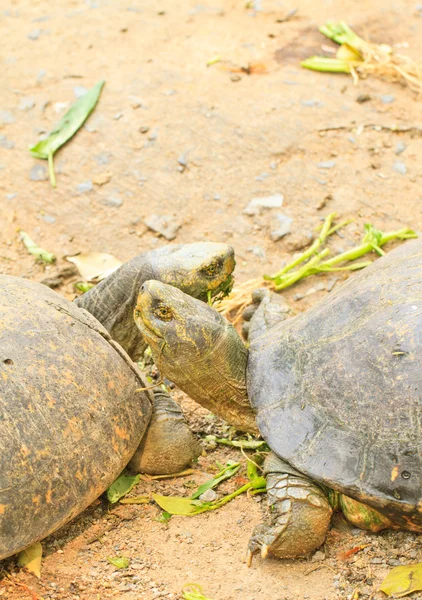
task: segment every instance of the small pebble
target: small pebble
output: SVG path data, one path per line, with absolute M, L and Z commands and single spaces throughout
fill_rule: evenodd
M 30 172 L 30 179 L 33 181 L 43 181 L 48 180 L 49 176 L 47 170 L 45 166 L 41 164 L 37 164 L 32 167 L 32 168 Z
M 398 155 L 402 153 L 406 150 L 407 147 L 405 143 L 401 141 L 397 143 L 395 150 L 395 154 Z
M 46 214 L 45 214 L 41 216 L 43 217 L 42 218 L 46 223 L 53 224 L 56 222 L 56 218 L 54 216 Z
M 10 194 L 6 194 L 6 199 L 8 200 L 12 200 L 17 197 L 17 193 L 8 193 Z
M 23 111 L 27 111 L 32 109 L 35 105 L 35 101 L 34 97 L 26 96 L 21 99 L 21 100 L 18 106 L 18 109 Z
M 150 128 L 149 126 L 140 126 L 139 129 L 140 133 L 145 134 L 149 132 Z
M 381 100 L 383 104 L 390 104 L 394 102 L 395 100 L 395 96 L 386 94 L 388 95 L 383 95 L 381 96 Z
M 92 191 L 93 187 L 93 184 L 91 180 L 87 180 L 87 181 L 81 183 L 76 186 L 78 193 L 84 193 Z
M 328 160 L 329 161 L 322 161 L 318 163 L 317 162 L 317 167 L 321 169 L 329 169 L 333 168 L 336 164 L 336 163 L 337 162 Z
M 268 173 L 264 172 L 259 175 L 255 177 L 255 181 L 261 182 L 266 180 L 271 175 Z
M 272 222 L 272 229 L 270 234 L 272 241 L 277 241 L 286 235 L 291 232 L 291 226 L 293 222 L 293 219 L 287 216 L 280 213 L 276 213 Z
M 232 74 L 230 78 L 231 81 L 233 82 L 237 82 L 241 80 L 241 76 L 238 74 Z
M 99 199 L 99 202 L 104 205 L 108 207 L 118 208 L 118 207 L 122 206 L 123 202 L 123 200 L 120 196 L 116 195 L 112 195 L 104 198 Z
M 1 110 L 0 113 L 0 123 L 5 124 L 10 124 L 14 122 L 15 121 L 14 117 L 10 111 L 5 110 Z
M 265 260 L 266 256 L 265 252 L 262 248 L 258 246 L 254 246 L 247 249 L 247 252 L 249 252 L 261 259 L 264 260 Z
M 309 99 L 311 100 L 302 100 L 302 102 L 301 102 L 303 106 L 310 107 L 323 106 L 323 103 L 317 100 Z
M 42 30 L 38 28 L 37 28 L 33 30 L 26 36 L 31 40 L 34 41 L 38 39 L 42 32 Z
M 218 496 L 216 492 L 212 489 L 208 489 L 202 494 L 199 497 L 200 500 L 206 502 L 212 502 L 216 500 Z
M 115 113 L 114 117 L 113 117 L 115 120 L 119 120 L 122 116 L 123 118 L 123 112 L 117 112 L 119 113 Z
M 401 162 L 396 161 L 393 166 L 393 168 L 394 170 L 402 175 L 404 175 L 407 173 L 407 169 L 405 164 Z
M 7 149 L 13 149 L 15 145 L 14 143 L 5 136 L 4 135 L 0 135 L 0 147 Z
M 356 140 L 354 136 L 353 135 L 349 135 L 347 139 L 349 139 L 347 140 L 354 144 L 355 142 L 356 144 Z
M 359 94 L 356 99 L 356 102 L 361 104 L 367 102 L 371 100 L 371 96 L 368 94 Z
M 77 85 L 79 86 L 74 86 L 73 91 L 75 97 L 79 99 L 80 98 L 84 96 L 88 91 L 88 90 L 86 87 Z
M 319 562 L 325 560 L 326 557 L 324 552 L 320 551 L 317 551 L 312 557 L 312 562 Z
M 152 214 L 144 219 L 144 223 L 148 228 L 162 236 L 169 241 L 173 240 L 176 236 L 178 231 L 183 224 L 170 215 L 162 215 Z
M 283 206 L 284 197 L 282 194 L 278 193 L 271 196 L 265 197 L 258 197 L 251 200 L 243 211 L 244 214 L 249 215 L 257 215 L 261 213 L 262 209 L 281 208 L 282 204 Z
M 36 82 L 37 84 L 41 83 L 42 79 L 44 78 L 46 74 L 46 70 L 44 69 L 40 69 L 37 75 Z

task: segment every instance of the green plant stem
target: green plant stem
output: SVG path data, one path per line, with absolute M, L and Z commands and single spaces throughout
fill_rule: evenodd
M 313 268 L 317 268 L 318 264 L 321 260 L 323 258 L 329 254 L 329 249 L 325 249 L 319 253 L 308 261 L 304 266 L 299 269 L 294 273 L 287 276 L 278 278 L 275 283 L 275 290 L 278 291 L 289 287 L 301 279 L 308 276 L 308 272 Z
M 320 232 L 319 236 L 314 241 L 310 247 L 298 257 L 283 267 L 282 269 L 272 276 L 264 275 L 264 279 L 269 280 L 274 280 L 278 279 L 283 275 L 309 258 L 314 254 L 325 241 L 330 234 L 332 223 L 337 213 L 331 213 L 326 218 Z
M 48 155 L 48 164 L 50 180 L 52 187 L 56 187 L 56 178 L 54 169 L 53 154 L 51 151 Z
M 342 59 L 322 57 L 320 56 L 313 56 L 305 60 L 300 63 L 300 66 L 312 70 L 322 72 L 345 73 L 350 73 L 350 65 L 352 61 L 347 61 Z
M 347 261 L 352 261 L 372 251 L 376 250 L 376 246 L 370 242 L 362 244 L 359 246 L 335 256 L 318 266 L 321 267 L 329 267 Z M 394 231 L 383 234 L 379 242 L 380 247 L 386 244 L 386 243 L 395 239 L 403 240 L 406 239 L 415 238 L 418 236 L 411 230 L 405 229 Z
M 210 505 L 199 508 L 192 515 L 198 514 L 204 512 L 217 509 L 229 502 L 236 497 L 249 490 L 250 489 L 255 489 L 257 494 L 259 489 L 263 494 L 266 490 L 266 482 L 265 478 L 261 477 L 257 477 L 257 478 L 249 482 L 232 493 L 224 497 Z

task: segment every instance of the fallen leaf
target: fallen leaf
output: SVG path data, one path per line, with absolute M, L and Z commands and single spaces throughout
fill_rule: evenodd
M 30 149 L 31 154 L 35 157 L 48 160 L 50 179 L 52 186 L 56 187 L 56 181 L 53 163 L 53 154 L 70 139 L 79 129 L 96 106 L 98 100 L 105 81 L 100 81 L 85 94 L 78 99 L 70 108 L 46 139 L 39 142 Z
M 153 498 L 156 503 L 165 511 L 171 514 L 178 515 L 192 515 L 198 512 L 198 506 L 196 506 L 194 501 L 190 498 L 180 497 L 163 496 L 158 494 L 153 494 Z
M 145 504 L 150 502 L 150 500 L 148 496 L 135 496 L 137 497 L 125 498 L 121 499 L 120 503 L 123 504 Z
M 82 253 L 75 256 L 70 256 L 66 257 L 66 260 L 74 264 L 83 278 L 89 282 L 95 280 L 102 280 L 119 268 L 123 263 L 111 254 L 92 252 L 90 253 Z
M 390 572 L 381 584 L 379 589 L 389 596 L 393 595 L 399 598 L 407 595 L 413 592 L 422 590 L 422 563 L 418 563 L 416 564 L 396 567 L 390 571 Z
M 110 503 L 115 503 L 123 497 L 132 490 L 135 485 L 140 481 L 140 475 L 129 476 L 124 473 L 122 473 L 111 485 L 107 490 L 107 497 Z
M 122 556 L 118 557 L 107 557 L 107 561 L 114 566 L 119 569 L 124 569 L 128 567 L 130 563 L 130 559 L 126 557 Z
M 232 477 L 240 468 L 240 464 L 232 461 L 228 461 L 223 469 L 213 478 L 207 481 L 203 484 L 195 491 L 191 497 L 192 500 L 198 498 L 209 489 L 213 489 L 218 486 L 219 483 Z
M 42 577 L 41 576 L 42 546 L 40 542 L 35 543 L 19 553 L 17 562 L 18 566 L 22 567 L 26 567 L 29 572 L 34 574 L 38 578 Z
M 203 595 L 203 587 L 196 583 L 189 583 L 184 585 L 182 591 L 182 595 L 184 600 L 211 600 L 211 599 Z
M 366 545 L 362 545 L 354 547 L 348 550 L 338 554 L 337 558 L 344 561 L 346 560 L 355 554 L 359 552 L 365 548 L 369 546 L 369 544 L 364 544 Z

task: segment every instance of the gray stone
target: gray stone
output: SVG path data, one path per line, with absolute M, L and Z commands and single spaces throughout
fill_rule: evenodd
M 42 214 L 42 218 L 46 223 L 50 224 L 54 224 L 56 222 L 56 218 L 54 216 L 46 214 L 44 214 L 43 216 Z
M 318 163 L 317 162 L 317 167 L 321 169 L 330 169 L 336 166 L 336 162 L 332 160 L 327 160 L 329 161 L 322 161 Z
M 8 193 L 10 194 L 6 194 L 6 199 L 8 200 L 12 200 L 17 197 L 17 193 Z
M 32 168 L 30 172 L 30 179 L 33 181 L 43 181 L 48 180 L 49 176 L 47 170 L 45 166 L 41 164 L 37 164 L 32 167 Z
M 386 94 L 387 95 L 382 95 L 381 98 L 382 103 L 386 104 L 390 104 L 394 102 L 395 100 L 395 96 Z
M 10 111 L 5 110 L 1 110 L 3 111 L 0 111 L 0 123 L 5 124 L 10 124 L 14 122 L 15 120 L 14 116 L 13 115 Z
M 18 106 L 19 110 L 26 111 L 31 110 L 35 105 L 35 100 L 34 98 L 29 96 L 24 96 L 21 100 Z
M 87 180 L 87 181 L 81 183 L 76 186 L 78 193 L 84 193 L 92 191 L 93 187 L 93 184 L 91 180 Z
M 397 143 L 395 150 L 395 154 L 398 155 L 402 153 L 406 150 L 407 147 L 405 143 L 401 141 Z
M 317 100 L 309 99 L 311 100 L 302 100 L 302 105 L 308 107 L 320 107 L 325 105 L 321 102 Z
M 88 90 L 86 87 L 77 85 L 78 86 L 74 86 L 73 91 L 75 97 L 79 99 L 80 98 L 84 96 L 88 91 Z
M 259 175 L 255 177 L 255 181 L 261 182 L 266 180 L 269 176 L 270 178 L 270 174 L 266 172 L 264 172 Z
M 170 215 L 161 215 L 153 214 L 144 219 L 144 223 L 148 228 L 157 233 L 161 235 L 166 239 L 170 241 L 176 238 L 177 232 L 183 224 Z
M 407 169 L 405 164 L 401 162 L 397 161 L 396 161 L 393 166 L 393 169 L 397 172 L 403 175 L 404 175 L 407 173 Z
M 122 206 L 123 202 L 123 200 L 120 196 L 116 195 L 112 195 L 104 198 L 100 198 L 99 201 L 102 204 L 108 207 L 118 208 L 118 207 Z
M 37 84 L 41 83 L 42 79 L 44 78 L 46 74 L 46 70 L 44 69 L 40 69 L 37 75 L 36 82 Z
M 277 193 L 271 196 L 265 197 L 258 197 L 251 200 L 243 211 L 244 214 L 252 216 L 260 214 L 262 210 L 274 208 L 280 208 L 283 204 L 284 198 L 282 194 Z
M 320 551 L 317 551 L 312 557 L 312 561 L 315 562 L 319 562 L 325 560 L 326 557 L 324 552 Z
M 26 36 L 31 40 L 34 41 L 38 39 L 42 32 L 42 30 L 38 28 L 37 28 L 33 30 Z
M 13 149 L 15 145 L 14 143 L 5 136 L 4 135 L 0 135 L 0 147 L 7 149 Z
M 108 164 L 110 159 L 108 154 L 104 152 L 101 153 L 96 155 L 93 157 L 98 165 L 103 165 Z
M 199 496 L 199 500 L 206 502 L 212 502 L 216 500 L 218 496 L 216 492 L 212 489 L 209 489 Z
M 258 246 L 254 246 L 249 248 L 246 251 L 251 253 L 255 256 L 263 260 L 265 260 L 266 256 L 264 249 Z
M 277 241 L 286 235 L 291 232 L 291 226 L 293 222 L 293 219 L 287 216 L 280 213 L 276 213 L 272 221 L 271 225 L 272 229 L 270 234 L 273 241 Z

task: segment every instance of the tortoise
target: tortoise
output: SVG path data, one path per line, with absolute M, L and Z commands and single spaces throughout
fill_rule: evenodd
M 140 371 L 119 343 L 112 339 L 114 317 L 119 324 L 124 323 L 123 301 L 133 321 L 132 302 L 137 303 L 126 273 L 131 272 L 135 280 L 142 282 L 144 276 L 163 276 L 200 297 L 229 285 L 234 264 L 233 250 L 224 244 L 209 243 L 167 247 L 133 259 L 101 284 L 102 294 L 97 291 L 73 304 L 42 284 L 0 274 L 0 559 L 13 555 L 36 541 L 42 539 L 77 515 L 109 486 L 131 459 L 131 470 L 143 470 L 159 474 L 177 471 L 199 453 L 198 444 L 188 428 L 176 403 L 162 390 L 149 391 Z M 127 349 L 135 353 L 144 343 L 139 332 L 128 334 Z M 107 328 L 85 310 L 83 304 L 106 322 Z
M 240 429 L 253 432 L 258 429 L 272 450 L 263 466 L 267 481 L 269 513 L 265 523 L 258 526 L 248 543 L 248 565 L 255 553 L 283 558 L 307 555 L 324 542 L 333 509 L 341 508 L 346 518 L 356 526 L 375 532 L 387 528 L 422 532 L 422 274 L 422 241 L 414 241 L 395 249 L 340 286 L 307 312 L 288 319 L 286 307 L 276 305 L 267 290 L 251 321 L 249 333 L 250 346 L 248 351 L 234 328 L 212 308 L 200 303 L 168 285 L 149 280 L 142 287 L 135 312 L 136 323 L 149 343 L 154 357 L 163 373 L 195 400 Z

